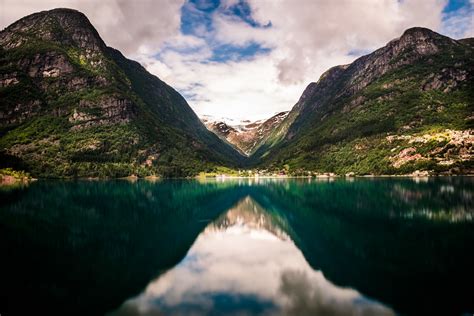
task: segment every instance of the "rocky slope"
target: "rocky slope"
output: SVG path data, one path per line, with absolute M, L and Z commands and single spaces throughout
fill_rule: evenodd
M 474 173 L 473 155 L 474 151 L 474 52 L 472 39 L 454 40 L 424 28 L 413 28 L 405 31 L 401 37 L 390 42 L 386 46 L 356 60 L 352 64 L 334 67 L 322 75 L 318 82 L 309 84 L 300 99 L 285 119 L 268 137 L 252 157 L 263 168 L 286 168 L 296 172 L 303 170 L 344 173 L 353 172 L 360 174 L 399 174 L 422 170 L 434 173 Z
M 178 92 L 148 72 L 138 63 L 127 59 L 118 51 L 107 46 L 85 16 L 81 13 L 71 9 L 55 9 L 33 14 L 21 19 L 0 32 L 0 160 L 2 167 L 15 167 L 28 170 L 35 176 L 125 176 L 130 174 L 175 176 L 190 175 L 221 165 L 235 166 L 242 161 L 242 156 L 230 146 L 208 131 Z
M 288 111 L 278 113 L 266 120 L 261 120 L 253 122 L 247 121 L 241 122 L 238 124 L 231 124 L 227 123 L 223 120 L 216 120 L 210 117 L 205 117 L 201 118 L 202 121 L 210 131 L 214 132 L 218 136 L 231 144 L 244 155 L 249 156 L 258 149 L 261 144 L 265 142 L 267 138 L 280 123 L 285 119 L 288 114 Z

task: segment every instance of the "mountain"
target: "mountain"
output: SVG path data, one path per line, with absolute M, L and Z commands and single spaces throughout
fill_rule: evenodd
M 19 20 L 0 32 L 0 168 L 9 167 L 27 170 L 34 176 L 48 177 L 153 175 L 172 176 L 190 176 L 202 171 L 210 171 L 222 166 L 234 168 L 251 165 L 263 169 L 286 169 L 294 173 L 306 171 L 366 174 L 404 174 L 423 169 L 438 173 L 474 173 L 474 38 L 454 40 L 424 28 L 411 28 L 385 46 L 348 64 L 331 68 L 316 82 L 310 83 L 291 111 L 279 113 L 266 121 L 231 123 L 203 118 L 204 125 L 177 91 L 146 71 L 140 64 L 126 58 L 118 51 L 107 46 L 87 18 L 80 12 L 69 9 L 54 9 L 33 14 Z
M 306 170 L 325 172 L 368 174 L 403 174 L 421 170 L 437 173 L 473 173 L 474 135 L 474 52 L 473 39 L 454 40 L 424 28 L 417 27 L 406 30 L 400 38 L 393 40 L 383 47 L 368 55 L 358 58 L 352 64 L 333 67 L 323 74 L 317 82 L 310 83 L 299 100 L 287 116 L 253 155 L 254 163 L 263 168 L 285 168 L 296 172 Z
M 285 119 L 288 114 L 288 111 L 278 113 L 266 120 L 260 120 L 252 122 L 247 120 L 239 122 L 232 121 L 229 123 L 224 119 L 215 119 L 206 115 L 201 119 L 208 129 L 224 140 L 231 144 L 244 155 L 249 156 L 256 150 L 258 149 L 261 144 L 265 142 L 267 138 L 280 123 Z
M 157 77 L 149 73 L 138 63 L 124 57 L 119 51 L 107 46 L 84 14 L 70 9 L 54 9 L 33 14 L 19 20 L 0 32 L 0 157 L 1 167 L 15 167 L 28 170 L 35 176 L 47 177 L 152 175 L 177 176 L 192 175 L 221 165 L 238 166 L 244 158 L 230 146 L 208 131 L 180 94 Z

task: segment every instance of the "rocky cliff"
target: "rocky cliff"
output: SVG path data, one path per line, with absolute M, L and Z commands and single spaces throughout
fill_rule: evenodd
M 33 14 L 21 19 L 0 32 L 0 163 L 6 167 L 17 167 L 28 170 L 35 176 L 67 177 L 72 176 L 125 176 L 130 174 L 175 176 L 190 175 L 221 165 L 235 166 L 242 161 L 242 156 L 230 146 L 207 130 L 180 94 L 158 78 L 150 74 L 139 64 L 126 58 L 118 51 L 107 46 L 87 18 L 80 12 L 69 9 L 56 9 Z
M 400 38 L 393 40 L 383 47 L 346 65 L 333 67 L 323 74 L 318 81 L 308 85 L 300 99 L 285 119 L 254 154 L 254 158 L 260 161 L 260 166 L 280 168 L 284 166 L 295 171 L 302 170 L 343 173 L 354 172 L 360 174 L 391 174 L 408 173 L 421 170 L 433 173 L 473 173 L 474 135 L 473 127 L 474 117 L 474 52 L 471 39 L 457 41 L 424 28 L 419 27 L 406 30 Z

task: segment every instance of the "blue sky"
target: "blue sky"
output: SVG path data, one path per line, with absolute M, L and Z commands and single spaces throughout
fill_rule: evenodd
M 474 1 L 470 0 L 450 0 L 446 5 L 443 10 L 443 29 L 440 31 L 454 38 L 460 38 L 468 36 L 474 36 L 473 32 L 474 18 Z
M 246 24 L 251 28 L 260 29 L 270 28 L 272 23 L 261 24 L 252 18 L 250 5 L 245 1 L 241 0 L 227 7 L 221 7 L 221 0 L 211 0 L 207 1 L 199 0 L 192 0 L 184 3 L 181 10 L 181 17 L 180 30 L 182 34 L 196 37 L 203 38 L 212 49 L 213 54 L 208 61 L 217 62 L 225 62 L 231 60 L 237 61 L 254 57 L 256 55 L 269 53 L 271 49 L 257 42 L 252 41 L 243 45 L 236 45 L 221 43 L 213 38 L 212 33 L 217 29 L 213 22 L 213 15 L 220 14 L 236 20 Z
M 107 44 L 120 50 L 127 56 L 138 61 L 150 71 L 182 93 L 199 116 L 204 114 L 232 119 L 262 119 L 281 111 L 291 109 L 309 83 L 317 80 L 324 71 L 336 65 L 349 63 L 362 55 L 369 53 L 401 35 L 405 29 L 415 26 L 423 26 L 453 38 L 474 37 L 474 0 L 248 0 L 146 0 L 132 1 L 110 0 L 0 0 L 0 27 L 4 27 L 25 15 L 35 12 L 60 7 L 72 7 L 86 14 Z
M 472 7 L 472 3 L 469 2 L 469 0 L 450 0 L 448 2 L 443 10 L 443 12 L 447 13 L 456 11 L 463 8 Z

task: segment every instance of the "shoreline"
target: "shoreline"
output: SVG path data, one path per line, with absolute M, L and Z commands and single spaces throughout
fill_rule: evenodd
M 346 180 L 363 179 L 373 179 L 382 178 L 386 179 L 391 178 L 411 178 L 415 179 L 434 178 L 465 177 L 474 177 L 474 174 L 437 175 L 414 175 L 408 174 L 406 175 L 358 175 L 354 176 L 334 175 L 328 176 L 324 175 L 314 176 L 235 176 L 193 177 L 187 177 L 165 178 L 157 176 L 150 176 L 144 177 L 132 176 L 115 178 L 107 177 L 103 178 L 95 177 L 60 178 L 32 178 L 27 180 L 3 181 L 0 182 L 0 187 L 6 187 L 18 185 L 27 185 L 32 182 L 39 181 L 110 181 L 119 180 L 132 182 L 143 181 L 156 182 L 170 180 L 195 180 L 199 181 L 206 180 L 217 180 L 221 181 L 230 180 L 250 179 L 255 180 L 264 179 L 262 180 L 271 179 L 283 180 L 306 179 L 325 180 L 342 179 Z
M 349 176 L 339 175 L 327 176 L 323 175 L 317 176 L 257 176 L 259 177 L 252 176 L 236 176 L 214 177 L 196 177 L 195 179 L 233 179 L 345 179 L 368 178 L 425 178 L 448 177 L 474 177 L 474 174 L 464 174 L 442 175 L 444 174 L 436 175 L 417 175 L 408 174 L 404 175 L 363 175 Z M 192 178 L 163 178 L 166 179 L 194 179 Z

